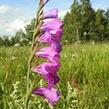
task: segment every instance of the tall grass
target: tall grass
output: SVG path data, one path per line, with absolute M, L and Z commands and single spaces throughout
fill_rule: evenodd
M 61 59 L 61 67 L 59 71 L 59 74 L 61 78 L 61 80 L 58 86 L 57 86 L 61 92 L 62 95 L 60 100 L 57 104 L 55 108 L 56 109 L 109 109 L 109 45 L 107 44 L 82 44 L 78 45 L 65 45 L 62 52 Z M 0 109 L 23 109 L 24 107 L 24 98 L 26 86 L 27 60 L 28 62 L 29 52 L 29 47 L 11 48 L 6 48 L 2 47 L 1 49 L 0 47 Z M 37 96 L 35 97 L 31 97 L 30 104 L 29 103 L 30 109 L 49 109 L 47 102 L 42 98 Z M 37 79 L 36 83 L 36 87 L 39 85 L 43 84 L 43 80 L 37 74 L 36 79 Z M 32 82 L 32 78 L 36 75 L 32 74 L 30 82 L 31 80 Z

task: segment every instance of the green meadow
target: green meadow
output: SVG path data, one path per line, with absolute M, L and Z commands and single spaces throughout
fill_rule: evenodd
M 57 104 L 54 108 L 55 109 L 109 109 L 109 45 L 108 43 L 104 44 L 97 44 L 89 43 L 91 44 L 86 43 L 88 44 L 66 45 L 63 46 L 63 50 L 61 54 L 61 65 L 60 69 L 58 73 L 59 74 L 61 79 L 57 87 L 60 90 L 61 94 L 61 98 Z M 10 48 L 1 47 L 0 50 L 0 109 L 24 109 L 25 92 L 26 88 L 26 84 L 27 64 L 30 51 L 30 47 L 8 47 Z M 48 105 L 46 100 L 45 100 L 41 97 L 32 95 L 29 104 L 30 109 L 50 109 Z M 35 87 L 45 84 L 41 76 L 32 73 L 30 79 L 30 83 L 32 83 L 34 76 L 36 79 L 36 83 Z

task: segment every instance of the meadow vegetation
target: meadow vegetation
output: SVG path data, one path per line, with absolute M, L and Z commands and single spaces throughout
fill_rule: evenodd
M 61 57 L 61 67 L 59 71 L 59 74 L 61 78 L 61 80 L 57 87 L 61 92 L 61 98 L 57 104 L 55 108 L 56 109 L 109 109 L 109 44 L 103 44 L 85 43 L 87 44 L 67 45 L 63 46 L 63 49 Z M 24 107 L 24 101 L 26 86 L 27 63 L 30 51 L 29 52 L 30 48 L 29 46 L 27 47 L 17 47 L 19 48 L 13 47 L 8 48 L 2 47 L 0 49 L 0 109 L 23 109 Z M 49 108 L 46 101 L 41 97 L 32 95 L 29 105 L 31 109 L 49 109 Z M 40 76 L 33 73 L 31 77 L 30 83 L 31 82 L 32 82 L 34 77 L 36 77 L 36 83 L 35 87 L 42 85 L 40 84 L 45 84 L 43 80 Z

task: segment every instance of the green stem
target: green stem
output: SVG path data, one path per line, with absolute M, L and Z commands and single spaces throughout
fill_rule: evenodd
M 35 39 L 39 33 L 39 29 L 38 26 L 39 20 L 38 22 L 39 19 L 38 18 L 42 9 L 44 5 L 42 4 L 41 4 L 38 9 L 37 15 L 36 16 L 36 20 L 34 30 L 33 36 L 33 40 L 31 48 L 31 56 L 29 58 L 28 63 L 28 67 L 27 78 L 27 82 L 26 95 L 25 105 L 25 109 L 28 109 L 28 106 L 29 100 L 31 96 L 32 90 L 34 86 L 34 84 L 35 82 L 32 83 L 31 88 L 29 82 L 30 78 L 31 68 L 31 64 L 34 56 L 35 50 L 37 48 L 33 48 L 35 47 Z

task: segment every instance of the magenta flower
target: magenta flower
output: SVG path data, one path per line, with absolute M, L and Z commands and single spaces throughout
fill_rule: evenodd
M 59 68 L 59 65 L 54 64 L 49 62 L 44 62 L 46 63 L 41 64 L 33 69 L 33 71 L 43 75 L 46 75 L 52 73 L 52 75 L 55 75 L 57 72 Z
M 61 38 L 63 33 L 63 30 L 61 29 L 59 29 L 56 34 L 53 35 L 54 39 L 55 37 L 56 42 L 60 43 L 61 42 Z
M 60 79 L 57 72 L 58 72 L 60 65 L 60 51 L 62 50 L 61 39 L 63 33 L 63 29 L 62 31 L 61 27 L 63 24 L 63 23 L 58 17 L 58 10 L 56 9 L 54 9 L 42 14 L 43 16 L 43 23 L 40 29 L 42 33 L 41 34 L 40 36 L 36 38 L 36 41 L 44 43 L 46 43 L 46 45 L 47 47 L 41 49 L 35 53 L 35 56 L 42 58 L 45 58 L 47 62 L 45 62 L 39 65 L 34 67 L 32 70 L 32 71 L 41 75 L 42 75 L 47 82 L 48 83 L 46 87 L 41 87 L 34 90 L 33 89 L 33 94 L 39 95 L 42 96 L 48 100 L 48 101 L 51 105 L 55 105 L 57 101 L 58 101 L 60 97 L 60 93 L 55 89 L 54 88 L 59 81 Z M 48 0 L 43 1 L 46 3 Z
M 57 19 L 53 19 L 49 21 L 45 20 L 44 24 L 42 25 L 41 30 L 44 32 L 48 31 L 52 34 L 56 34 L 58 30 L 59 30 L 62 25 L 63 24 L 61 20 L 56 18 Z
M 33 69 L 33 71 L 43 75 L 44 77 L 48 82 L 48 86 L 49 88 L 53 87 L 56 83 L 58 83 L 60 79 L 59 78 L 57 75 L 57 72 L 59 68 L 59 65 L 54 64 L 47 62 L 46 62 L 42 64 Z
M 50 73 L 50 74 L 45 76 L 44 78 L 48 81 L 48 88 L 52 88 L 53 87 L 59 82 L 60 78 L 56 75 L 52 75 L 52 73 Z
M 60 43 L 62 34 L 63 34 L 63 30 L 61 29 L 59 29 L 56 34 L 52 34 L 48 31 L 46 32 L 36 39 L 37 41 L 42 42 L 49 44 L 52 44 L 54 42 Z
M 46 32 L 36 39 L 37 41 L 46 43 L 51 44 L 52 42 L 53 37 L 52 36 L 48 31 Z
M 38 88 L 34 90 L 33 89 L 33 94 L 36 94 L 42 96 L 47 99 L 48 99 L 48 100 L 51 105 L 55 105 L 58 100 L 59 100 L 60 96 L 60 94 L 56 89 L 52 88 L 50 89 L 46 87 L 42 87 Z
M 52 48 L 55 48 L 53 49 L 59 53 L 62 49 L 62 45 L 60 43 L 54 42 L 51 44 Z
M 40 50 L 35 54 L 36 56 L 48 59 L 49 61 L 53 63 L 54 61 L 54 63 L 57 62 L 58 64 L 60 56 L 58 52 L 59 51 L 57 51 L 52 47 L 45 47 L 47 48 L 43 48 Z
M 49 10 L 49 11 L 44 13 L 43 17 L 44 19 L 51 18 L 58 18 L 58 9 L 51 9 L 53 10 Z

